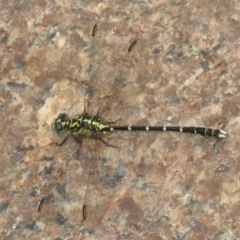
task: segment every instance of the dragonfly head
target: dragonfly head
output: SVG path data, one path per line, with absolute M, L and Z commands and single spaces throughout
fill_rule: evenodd
M 57 118 L 56 118 L 52 124 L 52 129 L 59 135 L 63 134 L 64 133 L 66 129 L 65 130 L 65 125 L 66 121 L 70 120 L 69 119 L 68 115 L 65 113 L 61 113 L 63 114 L 59 114 Z

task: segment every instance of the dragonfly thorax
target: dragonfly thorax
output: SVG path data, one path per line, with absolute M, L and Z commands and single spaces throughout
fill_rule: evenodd
M 66 113 L 62 113 L 55 119 L 52 125 L 53 130 L 59 135 L 64 133 L 65 132 L 66 132 L 72 135 L 90 136 L 96 133 L 101 133 L 105 134 L 107 133 L 104 129 L 109 129 L 109 125 L 106 123 L 102 122 L 98 116 L 93 117 L 86 113 L 83 114 L 70 119 Z

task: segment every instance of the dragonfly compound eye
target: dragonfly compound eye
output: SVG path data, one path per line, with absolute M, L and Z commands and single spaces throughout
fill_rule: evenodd
M 66 123 L 69 119 L 68 115 L 66 113 L 62 113 L 58 115 L 58 118 L 56 118 L 52 125 L 52 129 L 59 135 L 60 135 L 65 132 L 66 129 L 64 127 Z
M 55 120 L 53 124 L 52 125 L 53 130 L 59 135 L 63 132 L 63 128 L 60 123 L 59 123 Z

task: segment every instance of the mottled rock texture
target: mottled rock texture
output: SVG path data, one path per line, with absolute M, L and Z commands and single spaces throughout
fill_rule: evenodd
M 0 5 L 0 150 L 0 239 L 167 239 L 213 239 L 240 239 L 240 116 L 240 1 L 176 0 L 146 1 L 19 1 L 1 0 Z M 225 129 L 229 135 L 224 139 L 214 139 L 190 134 L 170 133 L 146 133 L 118 134 L 117 138 L 122 139 L 123 144 L 118 146 L 115 162 L 119 160 L 119 169 L 124 173 L 120 185 L 108 205 L 103 219 L 94 227 L 86 226 L 83 222 L 81 210 L 86 183 L 83 177 L 84 169 L 81 159 L 88 150 L 87 144 L 82 144 L 82 150 L 72 138 L 60 148 L 50 143 L 63 140 L 55 136 L 51 129 L 52 120 L 60 113 L 65 112 L 72 117 L 83 112 L 84 98 L 83 90 L 87 79 L 90 60 L 91 31 L 96 22 L 99 26 L 99 31 L 103 44 L 99 43 L 100 49 L 116 60 L 106 69 L 114 74 L 121 66 L 118 61 L 133 40 L 138 40 L 141 47 L 137 48 L 140 66 L 134 76 L 144 80 L 138 101 L 126 124 L 201 126 Z M 47 197 L 43 207 L 45 213 L 38 214 L 38 205 L 43 197 Z M 57 195 L 53 206 L 51 196 Z

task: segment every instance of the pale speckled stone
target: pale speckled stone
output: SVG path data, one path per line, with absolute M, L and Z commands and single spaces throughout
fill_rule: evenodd
M 239 1 L 196 1 L 118 1 L 59 1 L 49 3 L 43 0 L 33 1 L 13 1 L 5 0 L 0 3 L 1 18 L 0 25 L 0 57 L 1 63 L 0 80 L 0 110 L 1 114 L 0 141 L 1 156 L 0 161 L 0 230 L 2 239 L 161 239 L 240 239 L 240 226 L 239 222 L 240 208 L 240 163 L 239 139 L 240 125 L 240 88 Z M 87 78 L 86 70 L 89 65 L 91 31 L 95 23 L 102 25 L 106 33 L 104 37 L 110 44 L 104 50 L 118 57 L 133 39 L 139 39 L 139 43 L 144 41 L 145 45 L 139 50 L 141 61 L 145 63 L 138 73 L 145 78 L 145 84 L 134 116 L 130 116 L 129 123 L 169 125 L 196 125 L 214 127 L 223 127 L 229 134 L 227 138 L 219 140 L 186 134 L 172 133 L 146 133 L 121 136 L 129 142 L 118 152 L 126 173 L 119 190 L 115 195 L 103 220 L 95 229 L 90 229 L 82 224 L 81 204 L 84 193 L 85 182 L 83 182 L 81 163 L 72 161 L 65 163 L 58 149 L 49 147 L 49 143 L 61 140 L 51 132 L 51 123 L 60 112 L 67 112 L 71 117 L 83 111 L 83 87 L 80 83 Z M 45 173 L 46 156 L 57 156 L 56 182 L 61 170 L 68 166 L 69 172 L 62 185 L 74 189 L 76 193 L 70 191 L 71 198 L 63 200 L 59 198 L 58 206 L 64 215 L 55 221 L 43 221 L 36 211 L 43 193 L 48 193 L 48 189 L 44 187 L 49 180 Z M 64 146 L 70 160 L 76 148 L 73 141 Z

